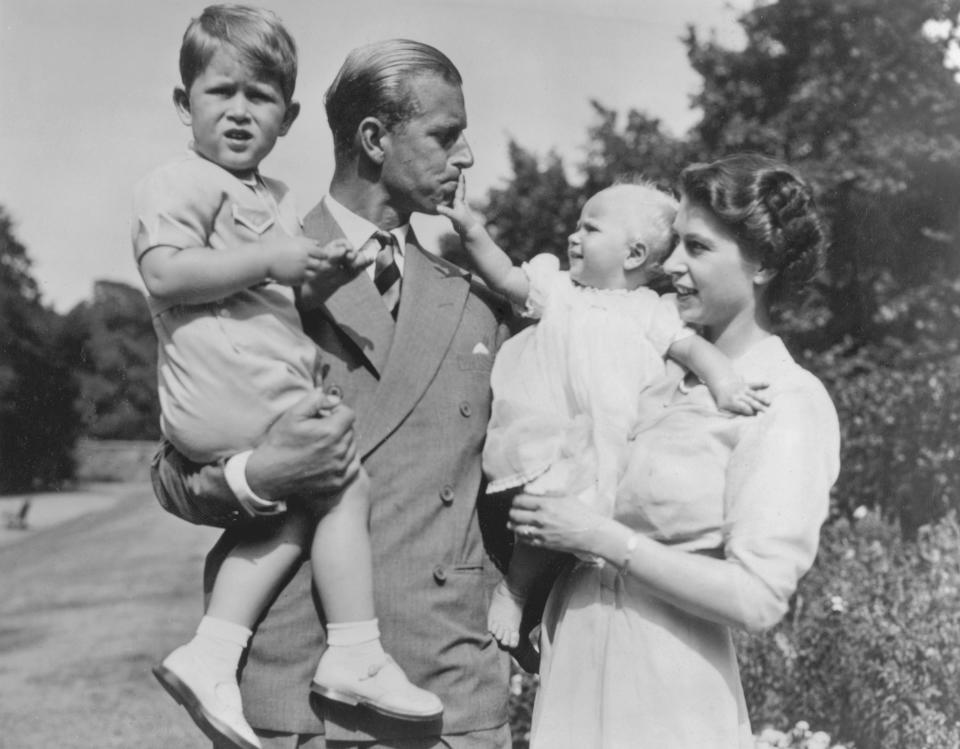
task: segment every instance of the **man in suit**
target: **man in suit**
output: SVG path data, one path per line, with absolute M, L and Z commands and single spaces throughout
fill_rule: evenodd
M 467 124 L 459 72 L 445 55 L 430 46 L 406 40 L 390 40 L 351 51 L 326 95 L 327 116 L 335 141 L 335 171 L 328 195 L 305 217 L 304 232 L 322 244 L 339 237 L 377 254 L 377 262 L 357 274 L 345 270 L 339 282 L 303 289 L 300 306 L 304 328 L 321 349 L 325 394 L 302 402 L 278 420 L 258 448 L 214 465 L 194 466 L 166 445 L 154 463 L 154 483 L 161 503 L 186 519 L 227 527 L 207 561 L 208 579 L 239 534 L 254 532 L 291 501 L 322 503 L 354 475 L 358 457 L 370 474 L 375 600 L 384 644 L 413 682 L 439 695 L 444 704 L 443 718 L 427 723 L 404 722 L 310 696 L 309 684 L 324 644 L 323 616 L 305 563 L 286 585 L 256 629 L 241 676 L 245 713 L 267 749 L 345 747 L 504 749 L 510 746 L 507 707 L 508 661 L 486 631 L 486 605 L 498 575 L 484 548 L 476 512 L 482 480 L 480 457 L 490 406 L 489 374 L 494 354 L 506 334 L 504 305 L 459 268 L 422 250 L 408 223 L 412 212 L 432 213 L 453 197 L 461 172 L 474 162 L 463 132 Z

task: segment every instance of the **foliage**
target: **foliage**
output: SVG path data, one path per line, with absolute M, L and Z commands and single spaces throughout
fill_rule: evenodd
M 915 542 L 903 540 L 897 528 L 864 509 L 850 522 L 843 520 L 824 529 L 820 554 L 812 571 L 801 581 L 790 615 L 776 628 L 762 635 L 740 635 L 739 647 L 742 675 L 753 722 L 783 725 L 802 716 L 816 716 L 819 725 L 836 738 L 864 749 L 948 748 L 960 745 L 960 634 L 960 530 L 954 514 L 921 529 Z
M 543 160 L 511 141 L 509 148 L 509 157 L 513 176 L 507 187 L 489 190 L 485 214 L 492 218 L 489 229 L 515 262 L 522 262 L 539 253 L 548 252 L 566 258 L 567 237 L 575 228 L 584 199 L 582 191 L 569 184 L 562 158 L 552 152 Z
M 152 326 L 150 313 L 143 294 L 133 287 L 118 282 L 98 281 L 95 285 L 92 299 L 76 306 L 66 317 L 61 345 L 70 358 L 81 388 L 77 402 L 87 436 L 102 439 L 157 439 L 159 435 L 159 404 L 156 387 L 157 342 Z
M 785 0 L 760 4 L 739 19 L 747 40 L 744 49 L 724 49 L 713 41 L 703 42 L 692 28 L 686 38 L 690 63 L 703 77 L 703 90 L 693 99 L 704 115 L 693 131 L 694 145 L 705 159 L 740 150 L 755 150 L 777 156 L 797 166 L 818 185 L 823 203 L 832 224 L 834 241 L 824 281 L 834 339 L 847 334 L 869 339 L 874 334 L 870 322 L 875 310 L 886 301 L 876 279 L 884 270 L 891 272 L 898 291 L 958 269 L 958 214 L 960 199 L 960 99 L 953 71 L 943 65 L 950 45 L 955 43 L 960 0 Z M 939 21 L 946 27 L 940 35 L 930 33 L 930 23 Z
M 955 333 L 960 329 L 960 280 L 943 279 L 918 290 L 911 290 L 878 311 L 877 328 L 885 333 L 881 344 L 862 345 L 848 338 L 821 353 L 807 352 L 804 364 L 824 381 L 838 410 L 842 434 L 842 471 L 834 492 L 836 513 L 848 516 L 859 506 L 876 507 L 888 518 L 897 521 L 908 536 L 913 536 L 919 526 L 942 517 L 951 507 L 960 513 L 960 449 L 956 441 L 960 428 L 960 341 Z
M 69 370 L 55 342 L 60 321 L 55 313 L 43 306 L 37 285 L 30 272 L 31 264 L 25 248 L 14 236 L 12 220 L 0 206 L 0 492 L 24 491 L 41 486 L 51 486 L 69 477 L 73 469 L 70 451 L 78 433 L 79 421 L 73 406 L 76 389 Z

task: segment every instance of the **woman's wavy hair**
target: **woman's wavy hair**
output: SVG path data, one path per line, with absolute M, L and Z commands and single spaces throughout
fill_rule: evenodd
M 352 152 L 360 121 L 369 116 L 377 117 L 390 131 L 417 114 L 418 103 L 408 84 L 419 75 L 436 75 L 452 85 L 462 86 L 461 74 L 448 57 L 430 45 L 406 39 L 391 39 L 362 46 L 351 51 L 325 95 L 324 100 L 328 123 L 332 131 L 336 155 L 342 156 Z
M 727 156 L 707 164 L 693 164 L 684 169 L 679 178 L 679 191 L 690 201 L 707 208 L 738 238 L 742 253 L 765 268 L 776 271 L 776 275 L 766 288 L 765 297 L 767 304 L 776 305 L 798 295 L 821 269 L 827 243 L 825 230 L 810 186 L 795 170 L 783 163 L 760 154 L 743 153 Z

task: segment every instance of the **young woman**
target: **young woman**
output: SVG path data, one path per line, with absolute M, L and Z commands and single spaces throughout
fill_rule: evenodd
M 555 585 L 543 618 L 541 684 L 533 716 L 532 747 L 592 747 L 599 749 L 641 745 L 646 749 L 698 749 L 754 746 L 729 628 L 757 630 L 773 626 L 782 616 L 799 579 L 813 562 L 839 464 L 839 428 L 834 407 L 820 382 L 794 362 L 772 328 L 771 309 L 813 277 L 825 240 L 808 185 L 789 167 L 758 155 L 738 155 L 686 168 L 680 178 L 681 203 L 674 225 L 679 242 L 664 266 L 674 281 L 681 317 L 731 358 L 744 380 L 768 382 L 769 409 L 750 417 L 721 412 L 698 378 L 675 367 L 656 388 L 660 400 L 632 435 L 627 469 L 619 484 L 613 519 L 598 515 L 574 498 L 517 497 L 511 512 L 512 529 L 535 546 L 598 556 L 604 564 L 576 563 Z

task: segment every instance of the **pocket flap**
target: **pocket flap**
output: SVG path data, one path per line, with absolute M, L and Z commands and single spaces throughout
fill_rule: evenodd
M 275 218 L 270 212 L 246 209 L 234 204 L 232 207 L 232 214 L 235 222 L 240 224 L 257 234 L 260 235 L 267 231 L 275 222 Z

